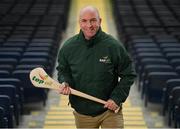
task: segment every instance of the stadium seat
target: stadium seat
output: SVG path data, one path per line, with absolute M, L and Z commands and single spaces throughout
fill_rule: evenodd
M 8 120 L 6 115 L 5 114 L 5 109 L 4 108 L 0 106 L 0 128 L 8 128 Z
M 16 124 L 19 125 L 20 115 L 20 107 L 19 96 L 16 90 L 16 86 L 12 85 L 4 85 L 0 84 L 0 95 L 7 95 L 11 100 L 11 105 L 13 105 L 13 109 L 14 109 L 13 111 L 15 115 Z
M 147 106 L 148 102 L 148 101 L 152 101 L 160 103 L 162 99 L 163 88 L 165 85 L 167 80 L 170 79 L 174 78 L 178 78 L 178 74 L 174 72 L 149 72 L 151 73 L 147 73 L 148 78 L 147 82 L 144 86 L 146 87 L 144 87 L 145 93 L 145 106 Z
M 168 111 L 168 125 L 171 126 L 172 122 L 173 119 L 174 121 L 174 117 L 175 113 L 174 115 L 175 111 L 175 105 L 177 105 L 180 98 L 180 87 L 174 87 L 171 92 L 169 96 Z
M 5 117 L 7 117 L 8 123 L 8 128 L 12 128 L 15 127 L 14 123 L 15 123 L 13 111 L 14 109 L 13 110 L 13 105 L 11 105 L 11 101 L 10 97 L 9 97 L 6 95 L 0 95 L 0 107 L 2 107 L 5 111 Z
M 46 89 L 38 88 L 34 87 L 30 81 L 29 76 L 31 70 L 15 70 L 14 72 L 13 70 L 12 76 L 15 78 L 19 78 L 17 79 L 21 80 L 21 83 L 24 89 L 24 96 L 25 102 L 43 101 L 43 105 L 47 104 L 46 103 L 47 95 L 47 91 Z
M 179 97 L 177 104 L 175 105 L 174 118 L 174 127 L 176 128 L 180 128 L 180 115 L 179 117 L 180 111 L 180 99 Z
M 12 85 L 16 87 L 16 90 L 19 97 L 20 106 L 20 110 L 21 114 L 23 113 L 24 103 L 24 89 L 20 80 L 15 78 L 0 78 L 0 85 Z

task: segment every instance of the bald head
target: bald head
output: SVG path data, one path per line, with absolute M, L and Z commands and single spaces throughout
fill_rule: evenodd
M 80 18 L 86 13 L 95 13 L 97 17 L 98 20 L 100 17 L 98 9 L 93 6 L 87 6 L 83 8 L 80 10 L 79 18 Z
M 99 13 L 97 9 L 98 8 L 96 8 L 92 6 L 87 6 L 83 8 L 82 8 L 79 15 L 79 21 L 80 27 L 84 35 L 87 40 L 91 39 L 97 32 L 99 30 L 101 23 L 101 19 L 99 15 Z

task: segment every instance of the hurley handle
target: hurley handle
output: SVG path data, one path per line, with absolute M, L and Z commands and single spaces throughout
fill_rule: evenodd
M 44 70 L 44 69 L 39 67 L 34 69 L 30 72 L 30 79 L 32 83 L 35 87 L 43 88 L 47 88 L 51 89 L 58 90 L 60 86 L 63 86 L 63 84 L 61 84 L 53 79 L 49 76 L 48 75 Z M 107 102 L 103 100 L 90 95 L 84 93 L 71 88 L 70 87 L 71 94 L 77 96 L 91 100 L 102 104 L 106 104 Z M 115 110 L 115 112 L 116 114 L 119 110 L 119 108 Z

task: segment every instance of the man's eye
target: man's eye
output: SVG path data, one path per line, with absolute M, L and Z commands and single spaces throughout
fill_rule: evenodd
M 86 20 L 81 20 L 81 22 L 86 22 Z
M 96 22 L 97 20 L 96 19 L 92 19 L 91 22 Z

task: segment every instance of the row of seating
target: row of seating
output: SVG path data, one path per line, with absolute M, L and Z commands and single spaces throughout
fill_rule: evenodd
M 172 126 L 172 120 L 174 123 L 174 127 L 180 127 L 180 107 L 179 103 L 180 99 L 180 39 L 180 9 L 179 11 L 180 3 L 178 0 L 155 0 L 116 0 L 112 2 L 118 31 L 120 39 L 129 52 L 135 64 L 135 68 L 137 72 L 138 76 L 138 88 L 141 94 L 141 98 L 144 99 L 145 106 L 148 106 L 148 102 L 154 102 L 159 103 L 162 107 L 161 111 L 169 121 L 169 126 Z
M 66 13 L 62 11 L 68 6 L 64 5 L 64 1 L 54 0 L 53 1 L 49 0 L 27 0 L 26 2 L 22 0 L 11 0 L 9 1 L 1 1 L 1 5 L 0 8 L 1 10 L 0 15 L 13 14 L 28 14 L 26 13 L 33 14 L 48 14 L 55 13 L 57 14 L 62 13 Z
M 56 58 L 63 32 L 66 27 L 68 10 L 70 2 L 69 0 L 25 0 L 9 0 L 3 1 L 0 1 L 0 128 L 9 128 L 18 127 L 19 123 L 21 122 L 20 119 L 25 110 L 24 104 L 26 103 L 40 101 L 44 105 L 46 104 L 48 89 L 37 88 L 33 87 L 30 81 L 29 76 L 30 71 L 36 67 L 40 67 L 44 68 L 47 73 L 51 76 L 53 72 L 55 65 Z
M 0 13 L 0 25 L 17 25 L 15 24 L 22 25 L 34 25 L 38 24 L 38 22 L 42 24 L 42 25 L 48 25 L 49 21 L 50 22 L 55 24 L 57 16 L 60 16 L 61 18 L 61 24 L 58 25 L 60 25 L 65 29 L 67 22 L 66 23 L 68 11 L 63 12 L 65 11 L 63 10 L 68 10 L 69 6 L 68 7 L 65 3 L 64 5 L 64 1 L 54 0 L 53 1 L 49 0 L 28 0 L 25 2 L 21 0 L 12 0 L 10 1 L 1 1 L 0 8 L 1 12 Z M 69 1 L 66 2 L 69 4 Z M 41 18 L 44 17 L 43 19 Z
M 126 0 L 128 1 L 122 0 L 115 0 L 117 1 L 113 1 L 113 7 L 115 15 L 117 15 L 116 19 L 117 23 L 118 28 L 122 28 L 120 29 L 119 30 L 119 34 L 121 39 L 124 40 L 124 37 L 126 37 L 134 35 L 150 35 L 155 36 L 164 34 L 164 35 L 168 34 L 167 35 L 171 34 L 172 35 L 179 36 L 179 32 L 180 26 L 178 15 L 179 17 L 179 13 L 178 9 L 174 10 L 174 6 L 178 7 L 178 3 L 177 5 L 175 5 L 168 1 L 171 1 L 169 0 L 158 0 L 155 2 L 152 0 L 145 0 L 147 1 L 139 0 Z

